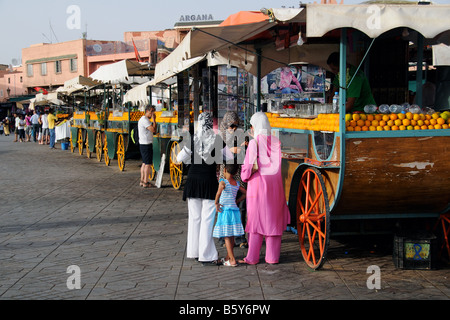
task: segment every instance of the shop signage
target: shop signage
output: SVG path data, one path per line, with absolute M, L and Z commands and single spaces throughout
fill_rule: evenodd
M 208 21 L 213 21 L 214 19 L 212 14 L 195 14 L 191 15 L 183 15 L 181 16 L 179 21 L 182 22 L 189 22 Z

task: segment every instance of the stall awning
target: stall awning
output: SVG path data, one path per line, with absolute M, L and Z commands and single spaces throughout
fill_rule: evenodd
M 124 104 L 129 102 L 136 106 L 140 106 L 145 105 L 149 103 L 149 96 L 147 91 L 148 87 L 151 87 L 152 95 L 165 100 L 169 99 L 170 93 L 169 95 L 168 89 L 161 86 L 157 84 L 155 80 L 150 81 L 145 83 L 137 86 L 128 91 L 124 96 L 123 101 Z
M 89 78 L 80 75 L 72 79 L 65 82 L 63 87 L 59 88 L 55 91 L 70 95 L 71 94 L 77 91 L 84 90 L 100 85 L 102 83 L 99 81 L 93 80 Z
M 153 70 L 150 70 L 148 64 L 129 60 L 122 60 L 122 61 L 108 65 L 102 66 L 96 71 L 90 75 L 90 78 L 94 80 L 100 81 L 104 83 L 116 84 L 125 83 L 143 83 L 149 80 L 147 77 L 153 74 Z
M 266 20 L 254 23 L 228 26 L 221 26 L 198 29 L 195 29 L 189 32 L 177 48 L 166 58 L 156 65 L 155 72 L 155 80 L 160 81 L 166 79 L 171 76 L 174 70 L 180 70 L 180 63 L 198 57 L 205 57 L 210 51 L 231 47 L 232 44 L 239 43 L 271 28 L 276 22 L 270 22 L 268 16 Z
M 387 4 L 342 5 L 331 5 L 307 4 L 307 10 L 306 29 L 307 37 L 320 37 L 333 30 L 343 28 L 353 28 L 359 30 L 367 35 L 371 38 L 375 38 L 392 29 L 400 27 L 406 27 L 418 31 L 426 38 L 433 38 L 441 33 L 450 29 L 449 21 L 450 5 L 427 5 L 405 4 L 401 5 Z

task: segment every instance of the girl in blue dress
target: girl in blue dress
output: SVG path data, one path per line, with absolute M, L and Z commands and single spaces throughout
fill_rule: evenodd
M 218 238 L 224 238 L 227 251 L 227 255 L 223 262 L 223 266 L 237 266 L 236 260 L 233 252 L 234 246 L 234 237 L 241 236 L 245 234 L 242 224 L 240 211 L 237 204 L 245 199 L 246 191 L 233 177 L 238 171 L 238 165 L 232 164 L 226 164 L 224 170 L 224 180 L 223 178 L 219 180 L 219 185 L 215 200 L 216 210 L 218 214 L 217 221 L 213 233 L 213 237 Z M 236 200 L 237 191 L 241 191 L 242 195 L 239 199 Z

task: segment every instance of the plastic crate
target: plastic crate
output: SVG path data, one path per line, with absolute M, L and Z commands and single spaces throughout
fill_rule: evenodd
M 436 268 L 437 254 L 437 239 L 434 234 L 427 232 L 417 232 L 413 233 L 395 235 L 394 239 L 393 258 L 394 264 L 396 268 L 410 270 L 427 270 Z

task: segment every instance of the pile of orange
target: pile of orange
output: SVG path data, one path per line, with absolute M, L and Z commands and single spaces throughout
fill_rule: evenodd
M 319 114 L 316 118 L 312 119 L 300 118 L 295 118 L 281 117 L 277 114 L 267 113 L 268 118 L 271 126 L 275 128 L 297 129 L 301 130 L 324 131 L 339 132 L 339 114 Z
M 414 114 L 410 112 L 405 113 L 377 114 L 346 114 L 346 131 L 375 131 L 410 130 L 425 130 L 446 129 L 450 129 L 450 118 L 446 119 L 446 116 L 437 112 L 432 114 Z

